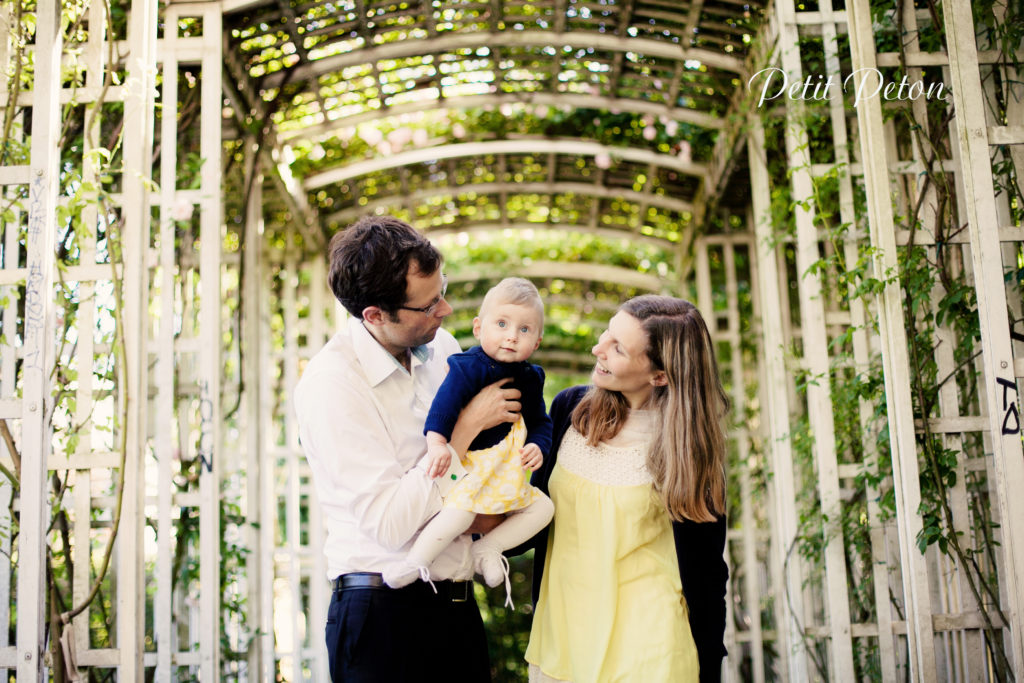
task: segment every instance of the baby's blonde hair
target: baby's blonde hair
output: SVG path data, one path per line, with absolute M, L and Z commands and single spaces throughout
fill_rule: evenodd
M 505 303 L 517 305 L 530 305 L 534 306 L 540 317 L 541 326 L 543 326 L 544 314 L 544 306 L 538 290 L 532 282 L 526 279 L 517 277 L 509 277 L 502 280 L 487 292 L 481 305 L 479 315 L 483 317 L 489 306 Z

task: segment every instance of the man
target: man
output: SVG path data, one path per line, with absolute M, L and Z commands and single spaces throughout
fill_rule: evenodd
M 385 586 L 379 573 L 386 565 L 404 558 L 421 527 L 441 508 L 442 487 L 450 486 L 450 476 L 432 479 L 426 475 L 424 421 L 434 395 L 445 375 L 447 357 L 461 349 L 440 323 L 453 310 L 445 299 L 446 286 L 439 252 L 411 226 L 391 217 L 366 217 L 334 236 L 329 247 L 331 290 L 352 316 L 346 329 L 336 334 L 309 363 L 294 393 L 299 432 L 328 529 L 325 551 L 333 591 L 326 630 L 332 680 L 350 682 L 454 681 L 477 682 L 490 680 L 486 640 L 472 588 L 473 566 L 468 535 L 452 542 L 430 567 L 431 584 L 420 580 L 398 590 Z M 481 429 L 516 418 L 518 391 L 491 386 L 463 411 L 451 443 L 461 453 Z

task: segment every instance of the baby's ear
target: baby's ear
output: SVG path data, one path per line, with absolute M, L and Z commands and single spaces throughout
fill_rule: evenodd
M 473 325 L 472 329 L 474 337 L 478 339 L 480 338 L 481 320 L 479 316 L 478 316 L 473 319 Z

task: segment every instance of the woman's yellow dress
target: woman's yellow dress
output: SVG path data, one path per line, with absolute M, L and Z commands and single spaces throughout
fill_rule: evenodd
M 698 681 L 699 663 L 688 621 L 669 516 L 653 487 L 645 466 L 646 440 L 622 448 L 603 443 L 593 448 L 571 427 L 562 443 L 548 486 L 556 509 L 526 659 L 531 665 L 531 680 L 561 680 L 576 683 L 674 683 Z

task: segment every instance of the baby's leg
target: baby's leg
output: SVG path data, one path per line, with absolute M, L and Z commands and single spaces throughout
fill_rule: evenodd
M 476 571 L 482 575 L 489 586 L 496 586 L 504 580 L 506 584 L 507 606 L 511 606 L 511 587 L 508 577 L 508 560 L 502 555 L 502 551 L 512 548 L 528 540 L 547 525 L 553 517 L 554 507 L 550 499 L 544 495 L 526 507 L 508 513 L 504 521 L 472 545 Z
M 517 546 L 527 541 L 539 532 L 551 521 L 554 511 L 553 502 L 546 496 L 542 496 L 526 507 L 508 513 L 505 520 L 473 545 L 483 543 L 483 547 L 501 552 Z
M 454 539 L 466 531 L 474 520 L 475 513 L 445 507 L 424 527 L 406 558 L 384 569 L 382 575 L 385 582 L 392 588 L 401 588 L 420 578 L 428 582 L 430 578 L 429 566 Z
M 408 559 L 413 562 L 429 566 L 444 550 L 452 541 L 467 530 L 476 517 L 476 513 L 452 508 L 444 508 L 431 519 L 421 532 L 409 553 Z

